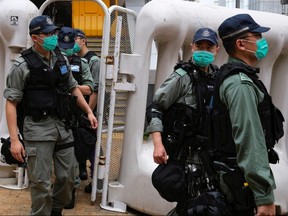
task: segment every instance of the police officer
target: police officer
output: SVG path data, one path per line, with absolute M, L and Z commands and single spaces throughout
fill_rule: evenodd
M 260 91 L 249 77 L 245 73 L 240 71 L 248 70 L 251 74 L 257 71 L 256 67 L 259 61 L 267 55 L 268 49 L 268 45 L 266 40 L 261 34 L 270 30 L 270 28 L 260 26 L 249 14 L 239 14 L 228 18 L 220 25 L 218 29 L 220 38 L 221 38 L 226 51 L 230 55 L 228 60 L 230 67 L 229 71 L 236 65 L 240 68 L 236 74 L 227 77 L 220 86 L 219 91 L 219 96 L 221 101 L 228 110 L 230 121 L 232 126 L 230 132 L 236 147 L 237 163 L 244 176 L 246 181 L 253 193 L 257 209 L 257 215 L 275 215 L 274 195 L 273 191 L 275 188 L 275 181 L 269 165 L 264 135 L 257 109 L 258 105 L 263 101 L 263 92 Z M 254 215 L 253 211 L 244 215 Z
M 94 87 L 93 82 L 92 76 L 89 67 L 88 62 L 85 58 L 80 58 L 74 54 L 78 50 L 74 50 L 77 49 L 77 45 L 75 42 L 76 37 L 76 33 L 75 30 L 69 27 L 62 27 L 58 34 L 58 45 L 59 43 L 60 50 L 66 54 L 70 63 L 73 76 L 76 80 L 78 82 L 78 86 L 77 86 L 82 93 L 83 95 L 90 96 L 93 92 Z
M 55 34 L 58 29 L 54 24 L 49 16 L 43 15 L 32 19 L 29 25 L 29 33 L 34 44 L 30 49 L 23 51 L 20 58 L 15 61 L 7 78 L 7 87 L 4 92 L 4 97 L 7 99 L 6 104 L 6 112 L 8 129 L 11 139 L 11 151 L 14 158 L 20 161 L 24 161 L 23 157 L 27 156 L 28 176 L 30 184 L 30 190 L 32 203 L 31 208 L 31 215 L 62 215 L 62 209 L 71 199 L 71 193 L 74 186 L 74 158 L 73 137 L 72 132 L 67 123 L 68 119 L 66 115 L 70 110 L 71 106 L 67 103 L 73 101 L 72 97 L 69 97 L 70 93 L 77 97 L 77 104 L 86 113 L 92 128 L 97 128 L 97 121 L 92 111 L 86 102 L 77 86 L 77 82 L 73 78 L 68 61 L 57 48 L 57 35 Z M 17 119 L 17 109 L 21 103 L 24 108 L 25 118 L 24 120 L 23 131 L 25 146 L 25 151 L 18 138 Z M 54 164 L 55 181 L 51 192 L 51 184 L 52 160 Z
M 85 98 L 88 104 L 89 102 L 89 98 L 93 91 L 94 87 L 92 77 L 87 60 L 76 55 L 75 47 L 77 49 L 78 45 L 75 41 L 76 37 L 76 33 L 74 29 L 70 27 L 62 27 L 58 34 L 58 41 L 60 50 L 66 54 L 68 58 L 73 76 L 78 83 L 77 86 Z M 84 113 L 79 110 L 76 118 L 77 124 L 73 127 L 74 143 L 75 153 L 78 163 L 75 164 L 76 173 L 78 174 L 79 164 L 86 162 L 86 156 L 87 153 L 90 148 L 90 146 L 94 146 L 96 139 L 96 131 L 92 130 L 88 132 L 86 127 L 88 126 Z M 63 208 L 70 209 L 74 208 L 75 202 L 75 190 L 80 184 L 80 180 L 87 180 L 87 174 L 85 168 L 85 172 L 79 172 L 79 176 L 76 177 L 75 182 L 75 188 L 73 189 L 71 202 Z M 91 143 L 84 142 L 89 139 L 91 133 L 92 135 Z M 85 123 L 85 125 L 82 124 Z M 86 169 L 86 163 L 85 164 Z
M 86 59 L 88 62 L 90 70 L 91 71 L 94 84 L 94 90 L 92 94 L 89 98 L 89 104 L 90 108 L 94 111 L 94 114 L 96 114 L 98 94 L 99 79 L 100 67 L 100 59 L 94 52 L 89 50 L 87 46 L 87 39 L 85 34 L 82 30 L 78 29 L 75 29 L 76 33 L 76 37 L 75 41 L 76 49 L 73 51 L 76 51 L 77 55 L 81 57 Z M 90 165 L 91 170 L 90 174 L 91 178 L 93 177 L 94 165 L 95 149 L 95 145 L 91 146 L 90 145 L 89 153 L 87 158 L 89 159 L 91 166 Z M 84 162 L 80 163 L 79 162 L 79 167 L 80 175 L 86 175 L 87 177 L 86 165 L 86 161 Z M 92 189 L 91 181 L 86 187 L 85 185 L 84 191 L 87 193 L 91 193 Z M 97 186 L 100 189 L 102 189 L 102 184 L 104 183 L 99 180 Z
M 163 138 L 163 131 L 168 125 L 163 125 L 163 113 L 177 103 L 183 104 L 196 109 L 197 103 L 197 95 L 195 86 L 193 86 L 191 76 L 195 76 L 193 79 L 203 78 L 205 80 L 210 80 L 214 73 L 217 67 L 212 64 L 219 49 L 218 44 L 218 37 L 216 32 L 209 28 L 200 28 L 195 34 L 191 45 L 192 53 L 192 57 L 188 64 L 188 68 L 191 68 L 191 70 L 181 67 L 173 71 L 173 72 L 164 82 L 156 92 L 154 96 L 152 110 L 152 118 L 147 128 L 147 132 L 152 135 L 154 146 L 153 158 L 155 163 L 160 164 L 167 163 L 169 153 L 169 159 L 172 159 L 174 153 L 174 149 L 167 152 Z M 178 203 L 175 215 L 180 214 L 181 209 L 181 204 Z M 211 86 L 206 85 L 204 88 L 204 92 L 210 91 Z
M 97 104 L 98 88 L 99 84 L 100 64 L 100 59 L 94 52 L 89 50 L 87 46 L 87 39 L 85 34 L 82 30 L 78 29 L 75 29 L 76 33 L 76 35 L 75 44 L 77 48 L 73 49 L 79 57 L 87 59 L 92 76 L 94 84 L 94 90 L 92 94 L 89 99 L 89 104 L 91 109 L 95 111 L 95 109 Z

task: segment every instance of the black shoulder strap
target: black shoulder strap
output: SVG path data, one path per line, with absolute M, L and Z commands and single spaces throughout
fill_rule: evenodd
M 234 63 L 229 63 L 222 65 L 217 73 L 214 89 L 215 94 L 214 95 L 214 100 L 219 101 L 220 101 L 219 90 L 220 87 L 222 83 L 227 77 L 237 74 L 241 72 L 244 73 L 258 86 L 259 83 L 262 83 L 262 84 L 261 88 L 259 85 L 260 90 L 267 93 L 267 91 L 265 87 L 261 81 L 258 78 L 259 68 L 255 68 L 250 66 L 243 63 L 239 63 L 233 62 Z
M 191 73 L 193 73 L 193 71 L 195 68 L 192 62 L 191 61 L 185 62 L 181 61 L 177 63 L 174 67 L 174 71 L 180 68 L 181 68 L 186 71 L 186 72 L 190 74 Z
M 34 68 L 38 68 L 42 67 L 42 62 L 39 58 L 35 52 L 33 52 L 32 47 L 30 48 L 25 50 L 21 52 L 22 57 L 23 57 L 29 66 L 29 67 Z
M 97 56 L 95 52 L 91 51 L 88 51 L 84 57 L 86 60 L 87 58 L 87 60 L 89 64 L 90 60 L 93 56 Z
M 243 63 L 239 63 L 233 62 L 234 63 L 229 63 L 225 64 L 220 67 L 218 75 L 216 80 L 217 84 L 221 84 L 228 76 L 231 76 L 239 73 L 240 72 L 244 73 L 252 79 L 254 80 L 255 78 L 258 79 L 259 68 L 255 68 L 250 66 Z
M 65 62 L 66 65 L 66 61 L 62 53 L 61 52 L 59 47 L 56 47 L 54 50 L 54 51 L 56 55 L 58 60 L 62 62 Z
M 175 65 L 174 70 L 181 68 L 187 72 L 191 80 L 191 85 L 195 87 L 195 92 L 196 98 L 197 110 L 201 112 L 203 109 L 203 107 L 201 101 L 201 96 L 199 88 L 198 78 L 199 78 L 197 70 L 192 62 L 192 61 L 188 60 L 190 61 L 186 62 L 181 61 Z

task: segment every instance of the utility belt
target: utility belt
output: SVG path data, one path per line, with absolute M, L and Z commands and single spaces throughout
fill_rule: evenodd
M 56 110 L 40 109 L 35 109 L 27 111 L 26 115 L 32 117 L 33 121 L 37 122 L 43 119 L 46 119 L 48 116 L 53 117 L 58 117 L 57 112 Z
M 24 100 L 24 116 L 32 116 L 33 121 L 37 122 L 48 117 L 48 116 L 57 118 L 64 121 L 66 129 L 72 128 L 76 124 L 77 120 L 77 108 L 78 110 L 77 101 L 77 97 L 74 96 L 68 93 L 61 93 L 61 92 L 49 94 L 49 92 L 45 95 L 38 94 L 39 91 L 32 91 L 32 93 L 27 95 L 28 100 Z

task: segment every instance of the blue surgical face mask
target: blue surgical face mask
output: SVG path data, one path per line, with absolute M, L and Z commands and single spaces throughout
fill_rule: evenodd
M 215 54 L 211 52 L 207 51 L 191 51 L 193 52 L 192 57 L 194 64 L 200 67 L 206 67 L 214 61 L 214 56 Z
M 254 53 L 255 57 L 259 60 L 263 59 L 267 55 L 269 47 L 268 46 L 267 40 L 264 38 L 260 38 L 262 39 L 259 39 L 255 42 L 256 41 L 244 40 L 249 42 L 256 43 L 257 49 L 256 51 L 252 51 L 247 49 L 245 50 L 253 53 Z
M 71 49 L 61 49 L 61 51 L 67 55 L 69 57 L 73 55 L 74 53 L 73 48 Z
M 40 46 L 42 46 L 44 50 L 49 51 L 54 50 L 58 44 L 58 36 L 56 35 L 53 35 L 43 38 L 36 36 L 39 38 L 42 40 L 43 40 L 43 44 Z
M 80 52 L 81 48 L 78 44 L 78 43 L 75 42 L 73 49 L 73 52 L 76 53 Z

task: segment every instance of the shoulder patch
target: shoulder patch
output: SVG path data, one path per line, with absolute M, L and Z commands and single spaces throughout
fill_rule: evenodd
M 187 74 L 187 73 L 184 69 L 180 68 L 176 70 L 175 73 L 176 73 L 181 77 Z
M 245 73 L 241 73 L 240 71 L 239 75 L 241 83 L 242 82 L 249 82 L 253 83 L 253 82 Z

